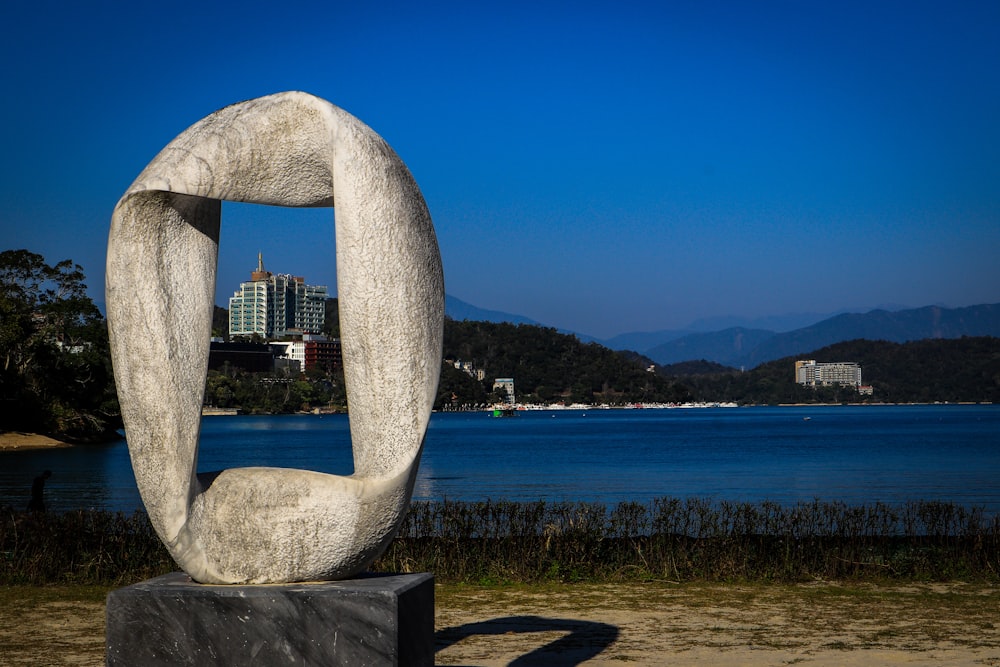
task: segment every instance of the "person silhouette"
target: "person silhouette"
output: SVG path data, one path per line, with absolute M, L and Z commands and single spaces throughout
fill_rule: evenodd
M 28 511 L 33 512 L 44 512 L 45 508 L 43 496 L 45 483 L 52 475 L 51 471 L 45 470 L 42 474 L 35 477 L 32 484 L 31 491 L 31 498 L 28 505 Z

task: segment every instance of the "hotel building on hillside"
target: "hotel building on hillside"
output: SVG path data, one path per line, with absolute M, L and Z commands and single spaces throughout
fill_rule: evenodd
M 265 270 L 259 253 L 257 270 L 251 272 L 251 281 L 241 283 L 240 288 L 229 300 L 229 336 L 250 336 L 257 334 L 268 341 L 290 335 L 320 334 L 325 321 L 326 286 L 305 285 L 304 278 L 285 274 L 274 274 Z
M 861 368 L 857 362 L 832 362 L 826 363 L 813 360 L 800 360 L 795 362 L 795 382 L 805 386 L 829 386 L 834 385 L 862 387 Z

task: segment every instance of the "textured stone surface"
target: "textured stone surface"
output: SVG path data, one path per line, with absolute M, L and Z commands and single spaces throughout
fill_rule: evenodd
M 403 163 L 381 138 L 353 116 L 321 99 L 292 91 L 231 105 L 201 120 L 165 147 L 128 188 L 114 210 L 108 244 L 106 299 L 112 358 L 131 459 L 140 493 L 156 531 L 178 564 L 197 581 L 207 583 L 268 583 L 345 578 L 364 570 L 388 545 L 408 506 L 440 372 L 444 290 L 440 258 L 432 223 L 419 189 Z M 336 206 L 336 261 L 343 357 L 355 464 L 354 475 L 344 477 L 291 469 L 247 468 L 197 475 L 198 441 L 215 289 L 222 200 L 289 206 Z
M 193 583 L 185 574 L 176 573 L 110 592 L 106 610 L 106 663 L 114 666 L 201 665 L 434 665 L 434 578 L 429 574 L 378 576 L 324 583 L 267 585 L 218 586 Z

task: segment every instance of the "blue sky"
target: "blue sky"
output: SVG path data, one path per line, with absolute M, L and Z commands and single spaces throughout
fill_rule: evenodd
M 70 257 L 84 267 L 94 300 L 102 301 L 107 232 L 114 203 L 158 150 L 191 124 L 226 104 L 294 88 L 323 97 L 360 118 L 394 146 L 420 184 L 438 231 L 448 293 L 481 307 L 517 313 L 547 324 L 601 337 L 629 331 L 681 328 L 697 318 L 869 309 L 882 304 L 960 306 L 1000 300 L 1000 2 L 882 2 L 432 3 L 246 2 L 226 8 L 203 3 L 57 3 L 43 0 L 7 8 L 2 26 L 0 249 L 29 248 L 53 262 Z M 333 212 L 224 205 L 218 300 L 222 306 L 264 253 L 266 268 L 334 287 Z

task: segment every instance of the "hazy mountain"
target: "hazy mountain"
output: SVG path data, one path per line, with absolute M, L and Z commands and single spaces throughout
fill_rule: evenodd
M 445 299 L 445 315 L 457 321 L 469 320 L 474 321 L 483 321 L 496 323 L 505 322 L 516 324 L 524 324 L 541 325 L 538 322 L 523 316 L 493 310 L 483 309 L 446 294 Z
M 755 318 L 748 318 L 731 316 L 704 318 L 692 322 L 687 328 L 692 332 L 715 332 L 727 329 L 737 328 L 767 330 L 774 332 L 786 332 L 806 327 L 846 311 L 839 311 L 835 313 L 792 313 Z
M 712 333 L 735 328 L 765 330 L 777 333 L 787 332 L 807 327 L 840 314 L 856 312 L 861 312 L 865 309 L 854 308 L 825 313 L 809 312 L 791 313 L 754 318 L 731 316 L 723 316 L 697 319 L 682 329 L 672 329 L 647 332 L 628 332 L 603 340 L 577 334 L 582 339 L 594 340 L 614 350 L 632 350 L 645 353 L 656 347 L 692 334 L 701 333 Z M 882 310 L 893 311 L 908 309 L 907 307 L 895 304 L 888 304 L 877 307 Z
M 655 358 L 655 350 L 661 350 L 665 358 L 673 358 L 670 343 L 678 340 L 677 349 L 682 349 L 691 345 L 698 347 L 702 344 L 695 339 L 686 342 L 687 337 L 700 334 L 718 334 L 724 331 L 733 329 L 752 330 L 765 330 L 773 333 L 793 330 L 807 326 L 830 317 L 831 313 L 793 313 L 789 314 L 757 318 L 748 318 L 729 316 L 698 319 L 682 329 L 671 329 L 646 332 L 627 332 L 604 340 L 578 335 L 583 341 L 594 340 L 614 350 L 630 350 L 639 352 Z M 683 356 L 677 360 L 684 361 L 691 358 Z M 668 361 L 660 363 L 672 363 Z
M 657 346 L 701 330 L 693 329 L 681 329 L 679 330 L 663 330 L 648 332 L 631 332 L 617 335 L 609 339 L 596 341 L 613 350 L 629 350 L 643 353 Z
M 833 313 L 791 313 L 758 318 L 722 317 L 700 319 L 683 328 L 641 332 L 626 332 L 607 339 L 603 339 L 583 333 L 557 328 L 558 332 L 574 335 L 582 342 L 596 342 L 613 350 L 629 350 L 644 353 L 664 344 L 693 334 L 715 332 L 731 328 L 762 329 L 778 332 L 788 331 L 804 327 L 830 317 Z M 485 321 L 497 323 L 501 322 L 550 326 L 520 315 L 481 308 L 446 294 L 446 315 L 456 320 Z
M 1000 303 L 952 309 L 935 306 L 891 312 L 884 310 L 874 310 L 867 313 L 845 313 L 797 330 L 781 333 L 771 331 L 736 328 L 710 333 L 690 334 L 648 350 L 644 353 L 659 364 L 669 364 L 687 360 L 702 359 L 732 366 L 754 367 L 762 363 L 819 349 L 840 342 L 857 339 L 881 340 L 899 343 L 933 338 L 959 338 L 963 336 L 1000 336 Z
M 775 336 L 775 331 L 736 327 L 714 332 L 689 334 L 647 350 L 644 354 L 660 364 L 665 365 L 692 360 L 706 360 L 730 366 L 740 366 L 743 359 L 761 344 Z
M 839 315 L 805 328 L 776 335 L 761 343 L 744 358 L 744 363 L 749 366 L 816 349 L 840 342 L 856 339 L 881 340 L 899 343 L 927 339 L 950 339 L 965 336 L 1000 336 L 1000 304 L 988 304 L 954 309 L 932 306 L 894 312 L 875 310 L 864 314 L 850 313 Z

